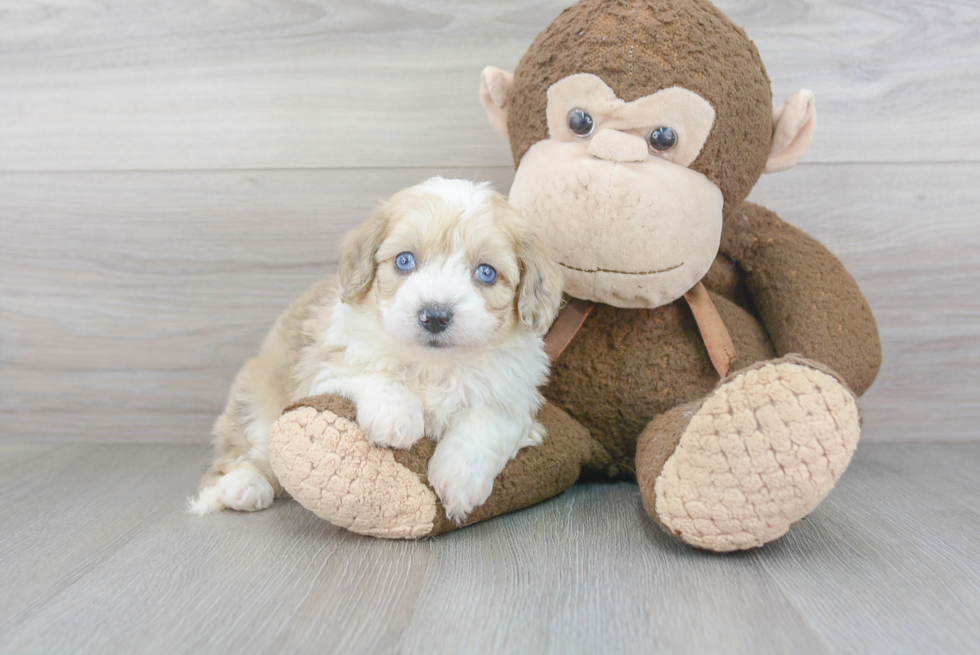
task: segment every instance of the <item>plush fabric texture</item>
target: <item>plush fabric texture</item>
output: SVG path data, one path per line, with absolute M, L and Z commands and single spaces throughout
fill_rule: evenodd
M 767 174 L 785 171 L 795 165 L 809 147 L 816 129 L 816 113 L 815 98 L 812 91 L 804 89 L 799 91 L 781 105 L 773 114 L 774 130 L 769 160 L 764 170 Z
M 708 355 L 720 377 L 726 377 L 731 371 L 737 361 L 737 353 L 727 329 L 702 282 L 699 282 L 684 296 L 697 324 Z
M 598 305 L 560 359 L 553 365 L 551 382 L 543 391 L 547 398 L 585 426 L 593 437 L 605 447 L 624 471 L 632 469 L 637 438 L 652 419 L 676 406 L 703 398 L 719 381 L 688 304 L 683 299 L 653 310 L 617 308 L 607 305 Z M 776 353 L 763 327 L 751 313 L 709 289 L 709 293 L 731 335 L 738 357 L 738 368 L 774 357 Z
M 425 438 L 406 451 L 371 446 L 355 422 L 356 408 L 348 400 L 330 395 L 307 398 L 286 409 L 269 434 L 273 468 L 284 489 L 298 502 L 325 520 L 356 533 L 383 538 L 410 539 L 440 534 L 460 527 L 448 520 L 429 483 L 425 471 L 436 444 Z M 559 409 L 547 404 L 537 416 L 549 434 L 541 446 L 523 449 L 495 480 L 492 496 L 466 519 L 468 525 L 532 505 L 557 495 L 577 481 L 584 470 L 600 475 L 607 474 L 612 458 L 583 428 Z
M 848 465 L 856 447 L 860 430 L 860 418 L 854 395 L 830 373 L 802 359 L 792 357 L 760 364 L 729 378 L 702 402 L 668 411 L 649 426 L 639 440 L 637 463 L 642 500 L 648 512 L 669 532 L 688 544 L 718 552 L 761 546 L 785 534 L 792 524 L 809 514 L 827 495 Z
M 830 368 L 842 377 L 855 393 L 862 395 L 875 380 L 882 361 L 882 354 L 877 325 L 869 304 L 854 279 L 839 260 L 817 240 L 782 220 L 775 213 L 747 201 L 725 218 L 720 250 L 738 263 L 751 306 L 762 322 L 778 354 L 799 353 Z
M 818 242 L 759 206 L 746 203 L 725 220 L 721 253 L 703 281 L 732 338 L 738 358 L 737 370 L 761 361 L 794 353 L 829 366 L 860 396 L 873 382 L 881 363 L 880 341 L 872 312 L 854 280 L 839 261 Z M 718 379 L 689 308 L 683 300 L 652 310 L 616 308 L 599 304 L 552 370 L 552 382 L 545 390 L 545 397 L 581 422 L 620 464 L 631 464 L 637 438 L 651 420 L 675 407 L 703 398 L 715 385 Z
M 540 417 L 550 434 L 542 446 L 523 450 L 497 478 L 491 498 L 470 517 L 469 524 L 524 507 L 560 493 L 583 475 L 601 479 L 636 479 L 636 472 L 659 473 L 684 433 L 676 417 L 688 415 L 714 390 L 719 381 L 690 310 L 683 299 L 653 310 L 625 309 L 598 304 L 552 370 L 552 382 L 543 390 L 550 403 Z M 874 319 L 853 278 L 822 245 L 763 208 L 747 203 L 726 219 L 722 250 L 703 281 L 735 345 L 739 371 L 793 352 L 826 363 L 859 395 L 876 376 L 882 358 Z M 357 412 L 348 400 L 319 396 L 288 409 L 269 435 L 273 467 L 284 488 L 306 507 L 335 524 L 360 533 L 389 538 L 415 538 L 453 530 L 424 475 L 434 445 L 426 439 L 404 452 L 371 447 L 353 420 Z M 756 543 L 747 538 L 734 541 L 708 540 L 694 545 L 722 550 L 735 543 Z M 636 449 L 641 433 L 648 455 L 638 460 Z
M 627 103 L 673 85 L 688 88 L 709 101 L 717 114 L 711 134 L 692 167 L 719 185 L 725 199 L 719 249 L 702 281 L 730 336 L 737 356 L 734 372 L 720 383 L 688 304 L 682 299 L 651 309 L 597 304 L 553 368 L 540 418 L 549 433 L 542 446 L 522 450 L 495 480 L 492 496 L 469 517 L 472 523 L 555 496 L 578 479 L 637 479 L 646 511 L 670 534 L 695 547 L 718 551 L 756 547 L 776 539 L 820 503 L 847 466 L 859 438 L 860 420 L 855 399 L 873 383 L 881 363 L 881 348 L 874 316 L 854 279 L 826 247 L 765 209 L 744 200 L 764 168 L 772 143 L 772 102 L 768 79 L 755 48 L 744 34 L 706 0 L 586 0 L 567 9 L 535 40 L 515 72 L 507 122 L 516 164 L 535 143 L 547 137 L 546 92 L 553 83 L 577 72 L 598 75 Z M 376 451 L 351 421 L 354 409 L 345 400 L 309 399 L 284 414 L 269 441 L 275 469 L 287 490 L 325 519 L 370 535 L 418 537 L 453 530 L 424 476 L 434 445 L 425 439 L 404 452 Z M 588 268 L 588 262 L 566 261 L 567 266 Z
M 336 397 L 321 396 L 288 409 L 273 426 L 269 436 L 270 456 L 273 469 L 284 489 L 306 508 L 334 524 L 354 532 L 384 538 L 417 538 L 432 533 L 437 512 L 435 493 L 414 474 L 395 461 L 394 451 L 371 446 L 355 422 L 356 410 L 350 402 Z
M 548 236 L 550 252 L 563 268 L 565 292 L 579 298 L 634 308 L 657 307 L 677 300 L 702 279 L 717 255 L 724 218 L 724 199 L 718 188 L 702 174 L 655 158 L 641 167 L 616 166 L 592 156 L 578 144 L 551 139 L 537 143 L 524 156 L 521 170 L 510 190 L 509 201 L 533 220 L 539 231 Z M 583 187 L 605 190 L 600 194 L 583 193 Z M 631 135 L 643 148 L 645 142 Z
M 546 96 L 549 86 L 572 74 L 589 73 L 602 78 L 626 103 L 676 85 L 695 92 L 711 103 L 717 115 L 710 138 L 691 168 L 707 176 L 721 188 L 729 209 L 746 198 L 765 167 L 770 150 L 772 134 L 772 97 L 770 82 L 758 52 L 743 31 L 707 0 L 585 0 L 565 9 L 533 42 L 514 71 L 514 84 L 509 97 L 508 129 L 515 166 L 531 146 L 547 137 Z
M 542 445 L 521 450 L 495 480 L 493 490 L 486 503 L 476 508 L 466 521 L 468 525 L 535 504 L 559 494 L 577 481 L 585 468 L 602 471 L 612 461 L 608 453 L 590 437 L 585 429 L 570 418 L 566 413 L 551 405 L 545 405 L 537 417 L 548 433 Z M 426 476 L 427 462 L 434 452 L 435 444 L 424 438 L 409 450 L 395 452 L 396 461 L 417 474 L 422 481 L 429 484 Z M 433 534 L 443 533 L 459 527 L 447 520 L 440 504 Z
M 588 98 L 588 111 L 604 119 L 590 139 L 589 151 L 606 160 L 627 161 L 646 161 L 649 155 L 646 140 L 640 136 L 620 131 L 636 125 L 656 125 L 658 120 L 670 125 L 678 135 L 677 145 L 662 155 L 664 160 L 686 167 L 695 161 L 710 134 L 715 118 L 714 108 L 704 98 L 684 88 L 672 87 L 628 103 L 617 97 L 614 91 L 599 77 L 584 72 L 565 78 L 548 89 L 548 130 L 551 139 L 577 141 L 577 137 L 570 131 L 567 121 L 568 113 L 578 107 L 583 98 Z M 619 152 L 596 152 L 596 149 L 624 149 Z M 611 143 L 600 145 L 602 137 L 613 139 Z

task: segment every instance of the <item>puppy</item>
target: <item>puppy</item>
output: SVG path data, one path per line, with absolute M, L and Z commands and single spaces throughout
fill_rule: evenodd
M 436 177 L 396 194 L 343 241 L 338 277 L 318 283 L 280 316 L 256 357 L 247 362 L 234 381 L 224 412 L 215 423 L 215 460 L 203 479 L 198 497 L 190 501 L 190 511 L 201 515 L 224 509 L 251 511 L 267 508 L 281 491 L 268 460 L 268 431 L 287 405 L 309 395 L 334 394 L 350 399 L 357 405 L 357 421 L 370 442 L 381 447 L 407 448 L 425 436 L 438 442 L 427 474 L 450 519 L 461 522 L 490 496 L 494 478 L 521 448 L 540 444 L 545 431 L 534 419 L 543 399 L 537 388 L 546 381 L 549 366 L 542 339 L 559 308 L 562 285 L 561 271 L 546 255 L 528 223 L 487 185 Z

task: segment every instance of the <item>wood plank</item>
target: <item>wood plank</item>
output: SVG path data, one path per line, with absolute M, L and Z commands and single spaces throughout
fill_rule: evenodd
M 138 644 L 141 653 L 201 652 L 364 652 L 389 652 L 386 646 L 410 615 L 419 578 L 427 565 L 429 545 L 368 539 L 332 527 L 291 501 L 257 514 L 226 513 L 202 519 L 185 514 L 178 508 L 158 514 L 155 527 L 25 620 L 0 641 L 0 652 L 22 652 L 26 647 L 39 652 L 122 652 Z M 352 651 L 338 648 L 340 642 L 356 645 Z
M 876 316 L 883 343 L 884 362 L 878 379 L 862 401 L 866 438 L 890 440 L 955 441 L 980 439 L 980 296 L 980 226 L 976 209 L 980 201 L 980 167 L 973 165 L 804 165 L 780 175 L 764 177 L 751 198 L 769 207 L 790 222 L 820 239 L 843 261 L 860 284 Z
M 740 555 L 723 557 L 692 550 L 671 539 L 644 514 L 635 484 L 578 486 L 547 504 L 453 534 L 451 549 L 429 567 L 410 623 L 398 644 L 398 652 L 547 653 L 592 652 L 789 653 L 830 653 L 821 637 L 791 605 L 750 557 Z M 432 632 L 431 625 L 454 625 L 466 628 L 448 635 Z
M 229 513 L 202 519 L 183 514 L 180 503 L 203 453 L 200 448 L 147 446 L 63 447 L 46 470 L 24 463 L 17 497 L 4 492 L 0 520 L 15 530 L 0 534 L 0 578 L 14 611 L 0 613 L 0 652 L 147 652 L 489 653 L 646 652 L 778 653 L 970 653 L 980 634 L 975 617 L 980 610 L 980 493 L 972 479 L 980 460 L 980 444 L 880 444 L 861 447 L 851 468 L 827 501 L 784 539 L 757 551 L 721 556 L 694 551 L 670 539 L 643 513 L 634 484 L 581 485 L 544 504 L 451 534 L 419 542 L 392 542 L 358 537 L 324 523 L 291 501 L 252 515 Z M 45 581 L 47 592 L 39 596 L 38 577 Z
M 396 169 L 385 171 L 329 171 L 137 174 L 0 174 L 0 311 L 0 411 L 10 419 L 0 428 L 0 438 L 167 440 L 201 441 L 221 407 L 232 377 L 288 303 L 319 278 L 335 272 L 338 239 L 349 228 L 365 219 L 378 199 L 441 171 Z M 495 179 L 506 191 L 511 169 L 440 170 L 473 179 Z
M 375 200 L 440 169 L 379 171 L 330 171 L 103 174 L 0 174 L 0 362 L 0 412 L 5 416 L 0 439 L 93 440 L 201 441 L 221 407 L 232 375 L 256 347 L 280 310 L 315 279 L 334 271 L 339 235 L 366 216 Z M 976 220 L 980 164 L 926 165 L 805 165 L 781 175 L 765 177 L 752 197 L 825 242 L 853 272 L 873 305 L 884 341 L 885 361 L 880 378 L 864 400 L 866 440 L 976 440 L 980 434 L 980 298 L 980 225 Z M 441 169 L 470 179 L 493 179 L 500 190 L 509 188 L 510 169 Z
M 811 517 L 772 547 L 758 551 L 755 556 L 789 600 L 837 652 L 886 653 L 966 653 L 975 651 L 980 639 L 980 494 L 974 482 L 980 461 L 980 445 L 894 444 L 859 448 L 857 458 L 828 499 Z
M 255 515 L 225 514 L 201 520 L 173 511 L 159 513 L 157 523 L 13 627 L 0 640 L 0 651 L 121 652 L 138 643 L 142 652 L 483 653 L 564 653 L 574 649 L 622 652 L 636 647 L 669 651 L 704 648 L 717 653 L 826 653 L 819 637 L 783 598 L 767 575 L 748 557 L 721 558 L 691 551 L 672 542 L 641 514 L 635 485 L 580 487 L 549 503 L 454 534 L 421 542 L 389 542 L 358 537 L 329 526 L 292 502 Z
M 24 619 L 98 567 L 127 542 L 158 521 L 161 513 L 183 510 L 183 499 L 193 490 L 206 462 L 204 447 L 161 445 L 104 446 L 91 444 L 50 448 L 43 456 L 22 460 L 17 465 L 0 464 L 3 475 L 0 487 L 0 578 L 0 635 L 8 634 L 10 627 Z M 34 647 L 22 651 L 40 652 Z
M 157 3 L 22 0 L 6 10 L 0 38 L 0 170 L 154 170 L 427 166 L 509 166 L 509 151 L 488 128 L 476 92 L 480 70 L 488 63 L 512 69 L 534 37 L 569 0 L 497 0 L 479 3 L 336 0 L 201 3 L 188 0 Z M 801 0 L 768 3 L 721 0 L 717 3 L 756 41 L 771 76 L 777 103 L 803 86 L 817 92 L 821 126 L 807 161 L 978 161 L 980 128 L 974 113 L 980 101 L 980 13 L 972 0 L 950 2 Z
M 0 490 L 23 483 L 17 474 L 27 462 L 48 456 L 59 447 L 54 444 L 22 443 L 17 442 L 13 443 L 0 443 Z

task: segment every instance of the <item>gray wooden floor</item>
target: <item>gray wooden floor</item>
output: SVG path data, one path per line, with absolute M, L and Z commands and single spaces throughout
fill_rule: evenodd
M 254 515 L 227 513 L 202 520 L 182 513 L 181 501 L 204 463 L 205 450 L 189 445 L 0 445 L 0 653 L 277 653 L 281 652 L 350 653 L 976 653 L 980 641 L 980 492 L 976 484 L 980 444 L 874 444 L 861 447 L 852 467 L 826 502 L 785 538 L 759 551 L 723 556 L 693 551 L 670 540 L 643 515 L 636 486 L 627 484 L 580 486 L 549 502 L 466 530 L 421 542 L 388 542 L 355 536 L 320 521 L 291 501 Z
M 512 70 L 531 40 L 570 0 L 0 0 L 0 653 L 264 652 L 545 653 L 979 653 L 980 645 L 980 79 L 980 11 L 977 0 L 715 0 L 758 44 L 778 103 L 803 86 L 816 92 L 820 126 L 810 151 L 793 171 L 763 178 L 751 196 L 826 243 L 856 276 L 879 321 L 885 358 L 879 379 L 862 401 L 865 424 L 856 462 L 826 503 L 786 538 L 760 551 L 724 557 L 691 551 L 669 540 L 642 515 L 635 486 L 583 486 L 525 512 L 422 543 L 384 543 L 335 530 L 289 502 L 254 516 L 188 517 L 180 506 L 204 466 L 206 435 L 234 374 L 288 301 L 335 267 L 339 235 L 365 218 L 375 200 L 436 173 L 494 182 L 504 192 L 513 178 L 509 149 L 490 131 L 476 93 L 480 70 L 488 63 Z

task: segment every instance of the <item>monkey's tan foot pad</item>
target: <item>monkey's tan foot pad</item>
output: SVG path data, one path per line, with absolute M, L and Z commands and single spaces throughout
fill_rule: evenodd
M 860 435 L 860 413 L 853 393 L 835 377 L 802 358 L 791 356 L 736 373 L 725 380 L 700 405 L 672 418 L 679 434 L 676 449 L 667 458 L 651 489 L 643 493 L 646 509 L 673 535 L 693 546 L 715 551 L 730 551 L 761 546 L 784 535 L 795 522 L 808 515 L 825 498 L 849 464 Z
M 269 436 L 270 457 L 273 469 L 284 489 L 306 508 L 331 523 L 357 533 L 383 538 L 420 538 L 433 533 L 438 501 L 434 493 L 420 478 L 418 474 L 398 463 L 392 450 L 371 445 L 354 420 L 353 405 L 338 398 L 314 398 L 311 406 L 301 404 L 287 410 L 273 426 Z

